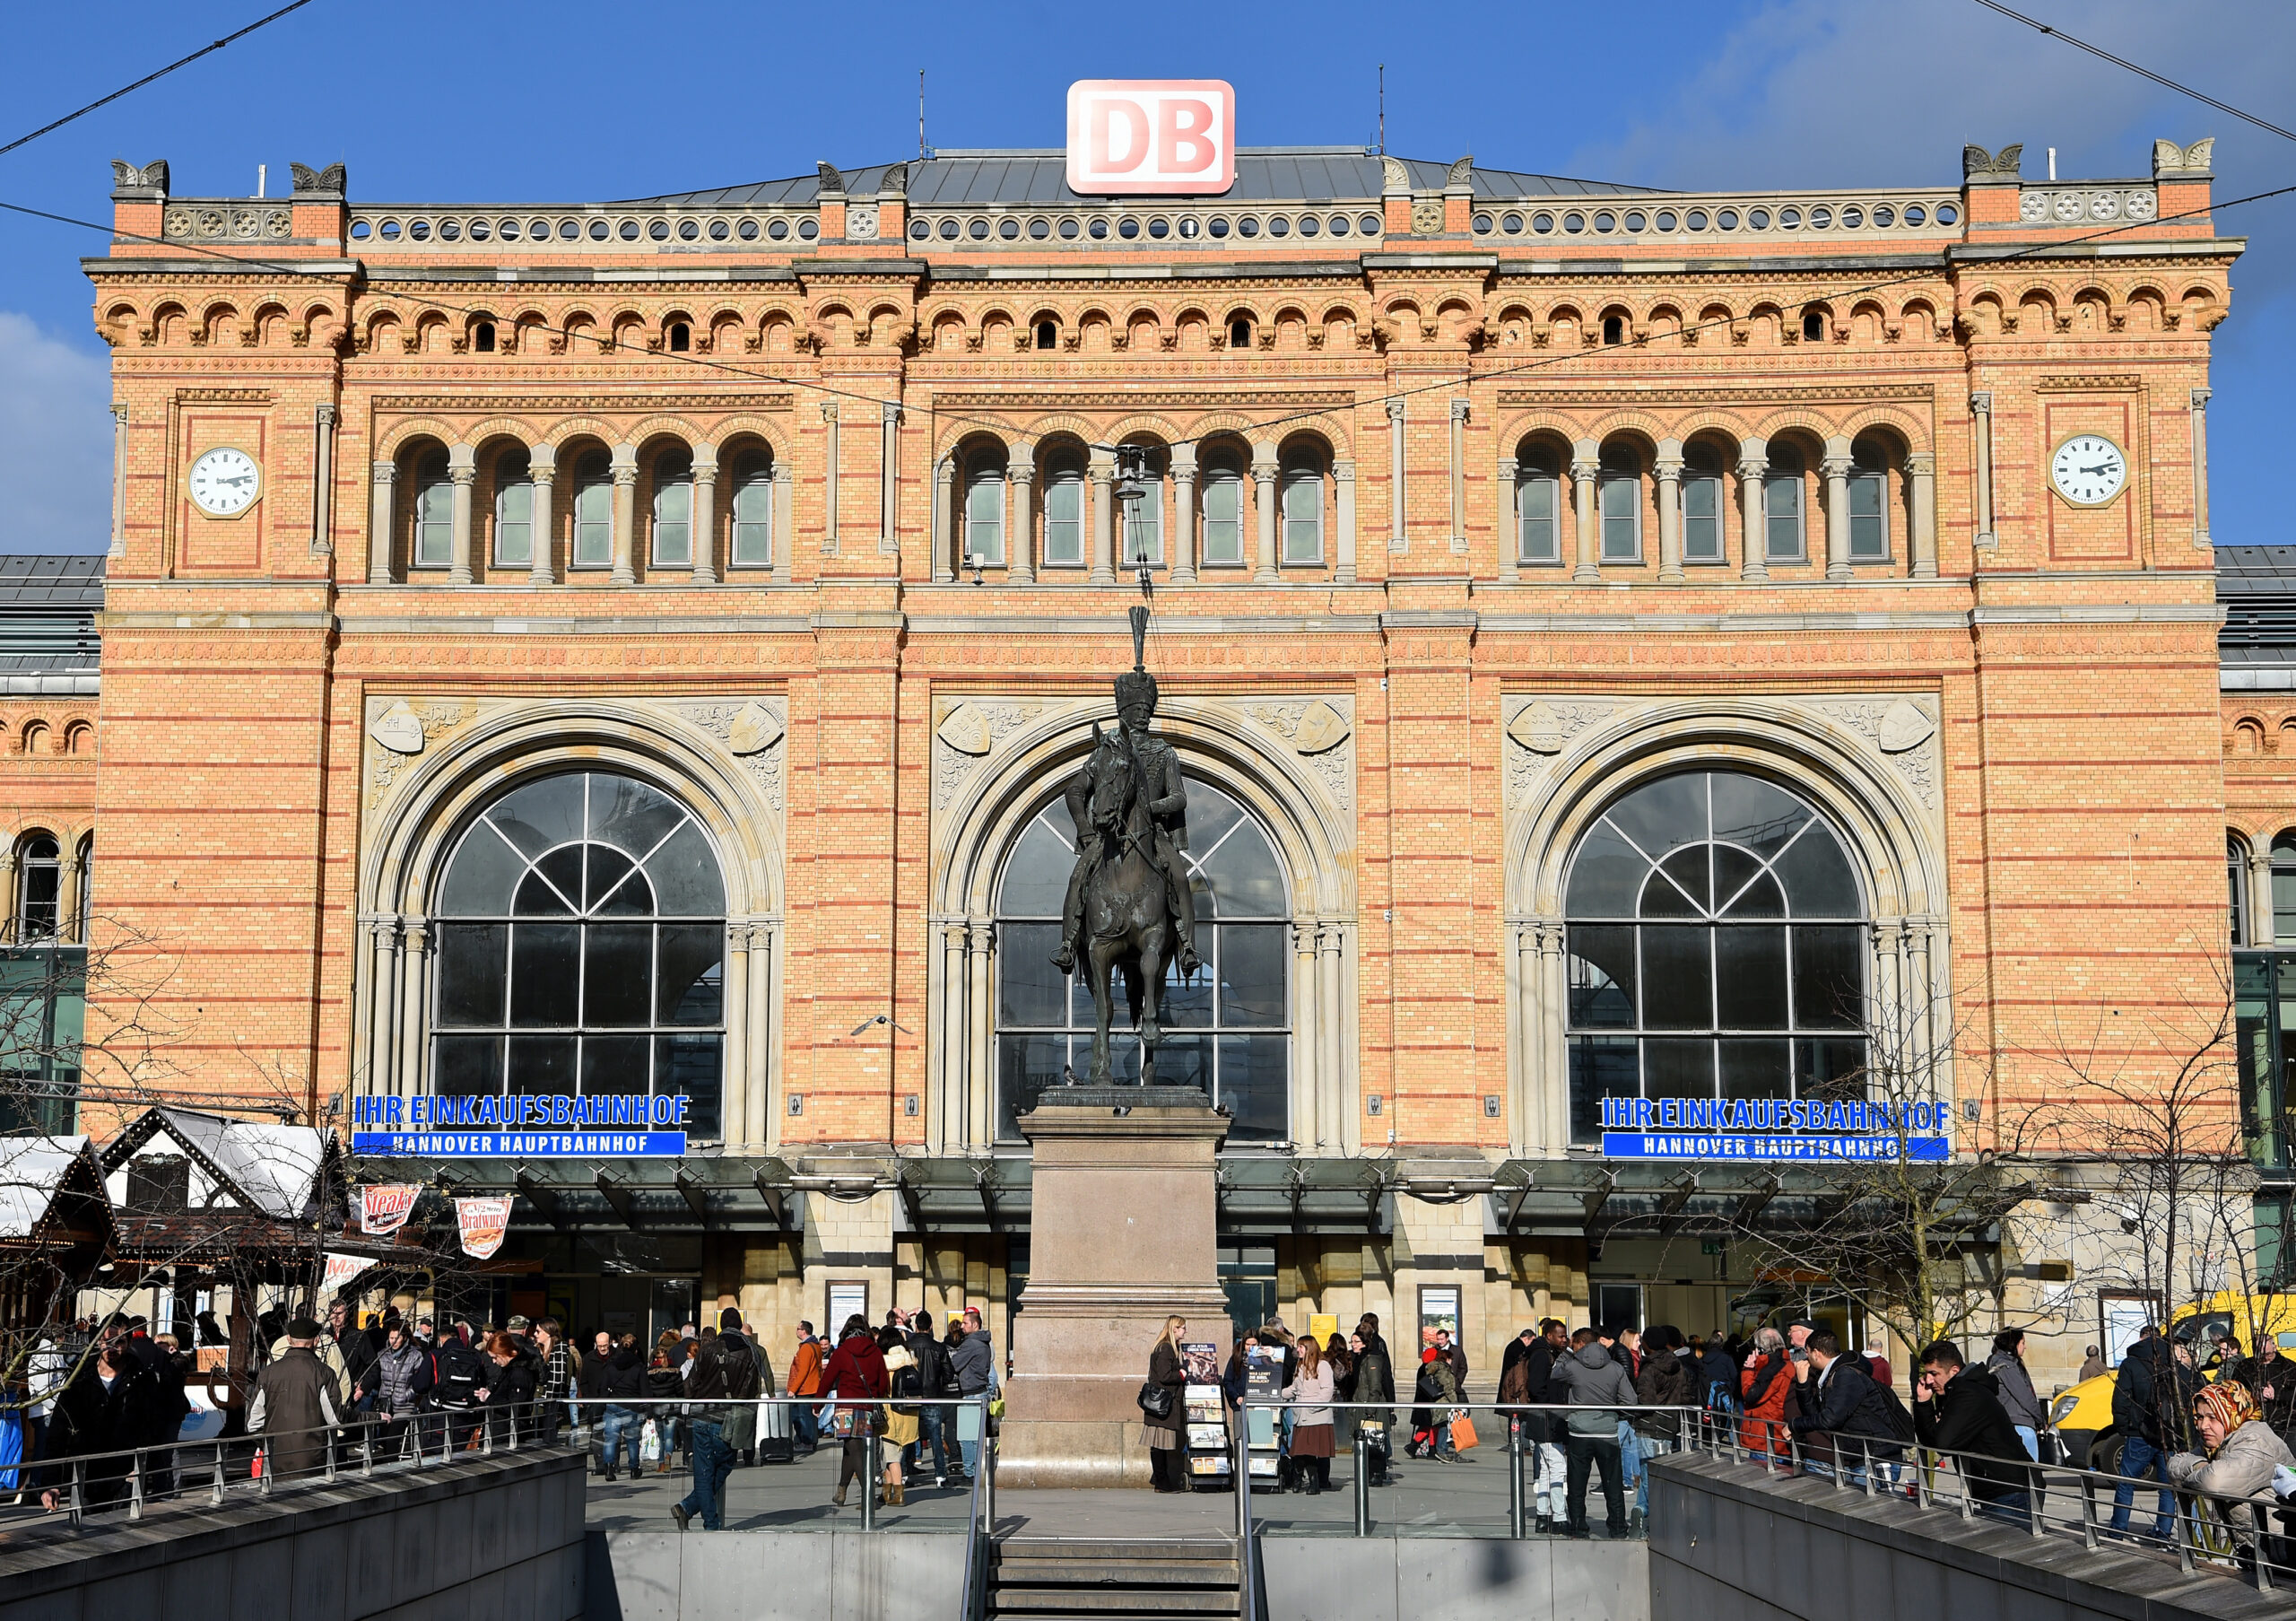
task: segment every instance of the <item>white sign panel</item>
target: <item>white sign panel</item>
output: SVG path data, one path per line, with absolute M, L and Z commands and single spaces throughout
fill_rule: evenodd
M 1066 180 L 1070 189 L 1083 195 L 1222 195 L 1232 187 L 1235 179 L 1234 91 L 1225 81 L 1079 81 L 1070 86 L 1067 107 Z

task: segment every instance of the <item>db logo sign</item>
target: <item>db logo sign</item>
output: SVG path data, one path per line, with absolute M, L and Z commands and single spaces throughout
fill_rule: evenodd
M 1083 81 L 1071 84 L 1067 106 L 1066 180 L 1071 189 L 1083 195 L 1219 195 L 1230 190 L 1235 180 L 1232 86 L 1221 81 Z

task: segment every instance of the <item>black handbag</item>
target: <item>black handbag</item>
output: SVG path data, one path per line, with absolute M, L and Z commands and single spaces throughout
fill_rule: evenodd
M 1144 1382 L 1136 1398 L 1137 1405 L 1147 1417 L 1154 1419 L 1169 1418 L 1174 1410 L 1174 1396 L 1170 1387 L 1152 1381 Z

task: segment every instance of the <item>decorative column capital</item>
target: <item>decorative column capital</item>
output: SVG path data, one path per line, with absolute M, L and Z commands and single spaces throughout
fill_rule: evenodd
M 635 484 L 637 475 L 637 446 L 622 443 L 613 448 L 611 458 L 612 476 L 616 484 Z
M 1989 415 L 1992 405 L 1992 396 L 1990 391 L 1976 391 L 1970 394 L 1970 406 L 1973 413 L 1981 415 Z
M 1822 475 L 1828 479 L 1847 478 L 1854 467 L 1854 458 L 1847 454 L 1825 456 L 1821 461 Z
M 397 470 L 396 462 L 387 460 L 376 460 L 371 465 L 371 475 L 376 484 L 387 485 L 395 483 Z
M 1736 464 L 1736 469 L 1741 478 L 1748 481 L 1758 480 L 1767 473 L 1767 454 L 1742 453 Z
M 825 423 L 836 423 L 839 419 L 839 403 L 833 400 L 822 402 L 820 408 L 822 420 Z
M 936 482 L 944 486 L 953 486 L 957 471 L 955 458 L 952 456 L 944 456 L 935 464 L 935 474 Z
M 474 465 L 449 465 L 449 480 L 455 485 L 467 487 L 474 485 L 477 470 Z
M 2190 399 L 2192 409 L 2196 412 L 2204 411 L 2213 396 L 2213 390 L 2206 388 L 2196 388 L 2190 390 Z
M 1197 451 L 1195 443 L 1191 441 L 1172 447 L 1170 453 L 1170 471 L 1175 477 L 1193 478 L 1197 471 Z
M 887 401 L 881 404 L 881 422 L 887 423 L 897 423 L 902 419 L 903 407 L 897 402 Z
M 1685 467 L 1684 458 L 1678 457 L 1660 457 L 1654 463 L 1654 477 L 1661 483 L 1675 482 L 1679 480 Z
M 1335 460 L 1332 466 L 1333 477 L 1336 483 L 1352 484 L 1356 477 L 1356 464 L 1352 460 Z
M 1113 449 L 1106 447 L 1092 447 L 1088 455 L 1088 474 L 1095 482 L 1106 482 L 1113 478 L 1115 465 L 1115 453 Z
M 337 407 L 332 404 L 322 403 L 317 406 L 315 412 L 315 421 L 323 427 L 332 427 L 338 420 Z M 114 415 L 120 421 L 126 421 L 126 407 L 123 403 L 113 406 Z
M 1591 481 L 1598 475 L 1600 469 L 1599 457 L 1573 456 L 1570 465 L 1570 475 L 1574 481 Z
M 1401 422 L 1405 414 L 1405 402 L 1400 398 L 1387 401 L 1386 406 L 1386 413 L 1390 422 Z
M 1909 477 L 1923 477 L 1935 475 L 1935 459 L 1933 452 L 1912 452 L 1906 457 L 1906 470 Z
M 109 407 L 109 414 L 117 424 L 126 425 L 129 420 L 129 408 L 126 401 L 113 401 Z M 332 406 L 321 406 L 321 411 L 331 414 L 322 418 L 323 421 L 332 421 Z
M 1454 397 L 1448 401 L 1450 421 L 1460 423 L 1469 418 L 1471 403 L 1468 399 Z
M 1274 478 L 1280 466 L 1277 448 L 1272 444 L 1263 442 L 1254 445 L 1251 458 L 1251 469 L 1255 477 L 1264 482 Z

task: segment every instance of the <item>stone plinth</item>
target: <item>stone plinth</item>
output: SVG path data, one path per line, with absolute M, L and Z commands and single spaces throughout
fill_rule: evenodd
M 1014 1325 L 1015 1374 L 1009 1387 L 997 1465 L 1000 1482 L 1021 1487 L 1148 1486 L 1151 1470 L 1135 1398 L 1146 1373 L 1149 1354 L 1169 1314 L 1187 1318 L 1189 1339 L 1218 1343 L 1224 1359 L 1230 1335 L 1225 1298 L 1216 1275 L 1216 1153 L 1230 1126 L 1196 1087 L 1076 1087 L 1048 1090 L 1017 1126 L 1033 1146 L 1031 1268 Z

